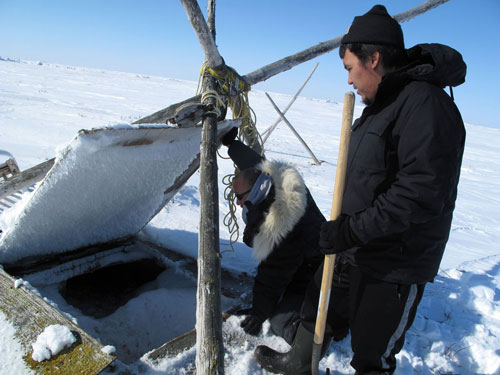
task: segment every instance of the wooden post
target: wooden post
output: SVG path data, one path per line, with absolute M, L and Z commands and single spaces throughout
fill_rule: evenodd
M 198 374 L 224 374 L 224 350 L 222 336 L 222 331 L 220 285 L 220 275 L 219 220 L 217 149 L 217 114 L 208 114 L 203 122 L 203 126 L 200 158 L 200 183 L 199 188 L 201 204 L 200 209 L 199 243 L 198 256 L 198 279 L 196 325 L 197 333 L 197 349 L 196 366 Z M 216 89 L 213 77 L 205 77 L 203 85 L 204 91 Z M 202 104 L 216 106 L 214 98 L 208 98 Z
M 202 138 L 200 156 L 200 214 L 198 264 L 197 307 L 196 316 L 196 370 L 198 374 L 224 375 L 224 351 L 222 335 L 221 284 L 221 264 L 219 244 L 219 224 L 217 158 L 217 119 L 218 115 L 214 112 L 208 112 L 203 121 Z M 214 41 L 198 5 L 195 0 L 181 0 L 201 44 L 210 68 L 222 64 L 222 59 L 218 52 Z M 216 89 L 215 79 L 207 74 L 203 79 L 203 93 Z M 215 97 L 202 95 L 202 104 L 214 109 L 218 108 Z M 210 5 L 212 21 L 215 10 L 215 0 L 211 0 Z
M 198 333 L 197 338 L 197 349 L 196 366 L 198 374 L 224 374 L 224 350 L 222 336 L 222 331 L 220 286 L 220 271 L 219 226 L 217 156 L 217 115 L 213 114 L 206 117 L 203 122 L 203 127 L 200 160 L 200 183 L 199 188 L 201 204 L 200 209 L 199 243 L 198 256 L 198 277 L 196 327 Z M 203 84 L 204 90 L 215 89 L 214 78 L 206 77 Z M 207 98 L 203 104 L 215 106 L 214 98 Z
M 316 165 L 320 165 L 320 163 L 306 143 L 297 132 L 287 119 L 274 102 L 267 92 L 266 91 L 266 95 L 270 101 L 274 108 L 281 117 L 286 124 L 291 130 L 308 152 Z

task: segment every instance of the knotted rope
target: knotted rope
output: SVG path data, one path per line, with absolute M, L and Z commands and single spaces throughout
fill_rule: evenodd
M 240 140 L 244 139 L 250 148 L 261 150 L 260 153 L 263 154 L 263 143 L 256 127 L 256 114 L 250 106 L 248 96 L 250 89 L 250 85 L 233 69 L 226 66 L 221 70 L 216 70 L 209 67 L 206 61 L 202 66 L 198 83 L 197 93 L 200 93 L 202 79 L 208 74 L 216 80 L 216 90 L 208 90 L 203 92 L 201 102 L 203 103 L 205 98 L 214 97 L 218 106 L 210 112 L 216 114 L 219 119 L 222 112 L 221 107 L 224 109 L 228 107 L 231 109 L 233 119 L 241 119 L 241 124 L 238 132 L 237 139 Z M 233 179 L 239 171 L 235 165 L 235 172 L 227 175 L 222 178 L 222 182 L 225 186 L 224 193 L 224 198 L 228 201 L 229 211 L 225 216 L 222 223 L 228 228 L 230 235 L 229 244 L 230 248 L 221 252 L 234 251 L 233 245 L 239 238 L 239 227 L 236 215 L 236 198 L 232 186 Z M 218 154 L 223 160 L 228 158 Z

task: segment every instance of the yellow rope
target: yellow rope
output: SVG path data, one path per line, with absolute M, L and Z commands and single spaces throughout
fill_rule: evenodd
M 217 101 L 217 107 L 227 105 L 231 109 L 233 119 L 241 119 L 241 123 L 238 134 L 238 140 L 245 139 L 250 140 L 249 147 L 253 148 L 254 146 L 259 145 L 263 153 L 262 140 L 256 126 L 256 115 L 249 104 L 248 93 L 251 87 L 231 68 L 225 67 L 224 71 L 217 71 L 208 67 L 207 62 L 203 62 L 198 83 L 197 93 L 200 93 L 201 82 L 206 73 L 217 79 L 217 90 L 209 90 L 202 95 L 202 103 L 206 97 L 215 97 Z M 222 183 L 226 186 L 224 190 L 224 198 L 228 201 L 229 207 L 229 211 L 224 217 L 223 222 L 230 232 L 229 244 L 230 248 L 221 252 L 234 251 L 233 243 L 236 243 L 239 237 L 239 227 L 236 215 L 236 199 L 232 186 L 233 180 L 238 170 L 235 165 L 235 173 L 226 175 L 222 179 Z M 220 158 L 227 159 L 226 158 L 219 154 Z M 216 114 L 220 116 L 220 109 Z M 226 99 L 224 101 L 221 96 Z
M 217 104 L 211 111 L 204 112 L 207 114 L 212 113 L 216 115 L 218 117 L 220 117 L 221 113 L 220 107 L 224 107 L 225 105 L 221 98 L 219 94 L 216 90 L 207 90 L 203 92 L 201 99 L 201 103 L 203 103 L 209 98 L 214 98 Z

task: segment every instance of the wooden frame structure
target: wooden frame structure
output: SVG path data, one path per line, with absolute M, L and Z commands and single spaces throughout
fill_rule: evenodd
M 179 108 L 187 104 L 201 105 L 210 110 L 203 115 L 203 127 L 200 163 L 200 189 L 201 207 L 198 266 L 197 328 L 197 352 L 196 365 L 198 374 L 224 374 L 224 350 L 222 340 L 222 317 L 220 305 L 220 266 L 217 175 L 216 151 L 217 147 L 216 131 L 218 118 L 211 113 L 218 105 L 213 97 L 198 95 L 170 106 L 134 122 L 134 124 L 172 122 Z M 215 0 L 208 0 L 208 16 L 206 22 L 196 0 L 180 0 L 197 35 L 209 67 L 216 70 L 223 70 L 225 66 L 215 44 Z M 250 86 L 268 79 L 295 66 L 338 48 L 343 35 L 341 35 L 284 58 L 261 68 L 242 77 Z M 16 181 L 12 180 L 8 185 L 0 184 L 0 194 L 7 195 L 41 180 L 54 163 L 53 159 L 20 174 L 20 178 Z M 394 16 L 398 22 L 405 22 L 450 0 L 429 0 L 419 6 Z M 203 92 L 215 89 L 214 79 L 208 76 L 203 79 Z M 4 271 L 0 275 L 6 287 L 13 282 Z M 285 115 L 279 111 L 283 120 Z M 177 122 L 183 120 L 177 117 Z M 17 295 L 21 291 L 14 291 Z
M 220 283 L 220 256 L 218 240 L 218 207 L 215 141 L 212 135 L 218 121 L 212 116 L 208 116 L 203 120 L 202 155 L 200 167 L 200 188 L 201 210 L 198 258 L 199 268 L 197 311 L 197 348 L 196 365 L 198 373 L 224 375 L 222 331 L 220 304 L 220 291 L 210 289 Z M 210 68 L 224 70 L 223 61 L 215 44 L 215 0 L 208 0 L 208 25 L 205 21 L 196 0 L 181 0 L 190 21 L 198 38 L 207 61 Z M 342 35 L 328 41 L 317 45 L 257 70 L 243 77 L 246 82 L 251 85 L 265 80 L 297 65 L 339 47 Z M 403 22 L 442 4 L 450 0 L 430 0 L 420 6 L 395 16 L 396 21 Z M 155 120 L 168 121 L 179 107 L 175 104 L 137 122 Z M 203 80 L 203 91 L 214 89 L 214 81 L 209 77 Z M 201 97 L 195 97 L 181 103 L 185 104 L 190 102 L 199 103 Z M 211 107 L 217 106 L 214 102 L 208 102 Z M 284 115 L 275 107 L 284 121 Z

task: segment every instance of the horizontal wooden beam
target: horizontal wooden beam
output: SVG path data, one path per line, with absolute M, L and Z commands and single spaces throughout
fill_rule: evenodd
M 260 68 L 242 77 L 251 85 L 264 81 L 280 73 L 288 70 L 300 64 L 315 58 L 321 55 L 329 52 L 339 47 L 343 34 L 334 38 L 311 47 L 292 55 Z M 154 122 L 163 123 L 174 117 L 175 110 L 180 106 L 187 103 L 200 103 L 200 96 L 196 96 L 185 100 L 181 102 L 173 104 L 168 107 L 157 112 L 154 115 L 148 116 L 135 122 L 139 124 L 149 122 L 154 118 Z M 405 22 L 415 17 L 441 5 L 450 0 L 429 0 L 419 6 L 393 16 L 400 23 Z
M 315 58 L 323 54 L 331 51 L 339 47 L 343 34 L 334 38 L 316 45 L 292 55 L 265 66 L 244 76 L 248 83 L 251 85 L 264 81 L 279 73 L 286 71 L 297 65 Z M 450 0 L 429 0 L 421 5 L 393 16 L 400 23 L 405 22 L 442 4 Z

